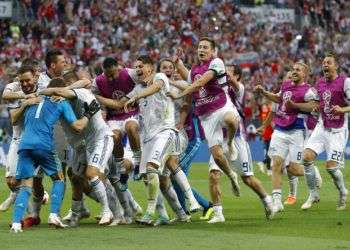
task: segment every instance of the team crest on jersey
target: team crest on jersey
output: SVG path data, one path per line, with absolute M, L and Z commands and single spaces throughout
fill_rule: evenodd
M 199 94 L 200 98 L 203 98 L 207 96 L 207 93 L 204 87 L 201 87 L 199 90 Z
M 282 111 L 286 111 L 286 108 L 285 103 L 290 100 L 291 100 L 292 94 L 292 92 L 291 91 L 287 91 L 285 92 L 284 92 L 282 97 L 283 101 L 283 103 L 281 109 Z
M 118 100 L 125 96 L 125 93 L 124 92 L 119 90 L 115 90 L 114 92 L 113 90 L 112 97 L 113 99 L 117 99 Z
M 324 112 L 326 113 L 330 113 L 331 111 L 331 106 L 330 104 L 332 95 L 330 91 L 328 90 L 326 90 L 322 95 L 322 97 L 324 101 Z

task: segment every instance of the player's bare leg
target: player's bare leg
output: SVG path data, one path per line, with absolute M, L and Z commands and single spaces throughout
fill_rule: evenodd
M 229 177 L 234 195 L 236 196 L 240 196 L 240 187 L 239 187 L 237 175 L 232 169 L 229 165 L 229 163 L 224 154 L 222 147 L 220 145 L 216 145 L 212 147 L 211 146 L 210 151 L 211 153 L 215 162 L 224 173 Z
M 129 141 L 131 150 L 133 151 L 134 169 L 134 179 L 138 180 L 140 179 L 139 172 L 139 168 L 141 157 L 141 150 L 140 141 L 139 130 L 139 126 L 137 122 L 131 120 L 131 121 L 126 122 L 125 126 L 125 130 L 127 134 Z

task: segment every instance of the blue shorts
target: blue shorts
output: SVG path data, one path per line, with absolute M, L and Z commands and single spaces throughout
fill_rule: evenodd
M 43 170 L 46 175 L 50 176 L 59 172 L 62 171 L 61 163 L 56 153 L 57 152 L 52 151 L 36 149 L 23 149 L 18 152 L 18 161 L 16 175 L 17 180 L 31 178 L 36 175 L 35 174 L 36 169 L 40 166 L 41 170 Z

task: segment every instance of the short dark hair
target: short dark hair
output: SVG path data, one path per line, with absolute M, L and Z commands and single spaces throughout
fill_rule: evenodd
M 160 71 L 161 64 L 164 62 L 170 62 L 174 67 L 175 69 L 175 65 L 173 61 L 169 58 L 164 58 L 160 60 L 157 67 L 157 71 Z
M 233 66 L 232 64 L 234 74 L 237 75 L 238 75 L 238 81 L 240 81 L 242 76 L 242 70 L 240 66 L 236 64 L 234 64 Z
M 209 42 L 213 50 L 214 49 L 216 48 L 216 42 L 214 41 L 215 40 L 209 37 L 201 37 L 199 41 L 199 42 L 204 41 L 205 41 Z
M 150 56 L 146 55 L 141 55 L 143 56 L 139 56 L 137 59 L 137 61 L 141 61 L 142 63 L 152 65 L 154 64 L 153 61 Z
M 334 58 L 335 63 L 338 64 L 338 60 L 339 60 L 338 56 L 335 52 L 331 51 L 327 51 L 324 56 L 325 57 L 330 57 Z
M 33 66 L 29 65 L 23 65 L 18 69 L 17 74 L 18 75 L 19 75 L 29 72 L 31 72 L 34 77 L 36 71 L 35 70 Z
M 63 77 L 63 79 L 67 82 L 72 80 L 74 82 L 79 80 L 79 78 L 75 70 L 75 69 L 71 70 L 70 70 L 64 73 L 62 77 Z
M 105 58 L 102 64 L 103 69 L 108 69 L 115 66 L 118 66 L 118 63 L 116 59 L 110 57 L 106 57 L 108 58 Z
M 60 50 L 56 49 L 52 49 L 54 50 L 50 50 L 46 53 L 45 60 L 45 64 L 47 68 L 48 69 L 49 69 L 51 64 L 57 62 L 57 57 L 63 55 L 63 54 Z
M 29 65 L 28 66 L 36 67 L 40 65 L 39 61 L 35 59 L 31 58 L 26 58 L 22 61 L 21 66 Z
M 60 77 L 56 77 L 58 78 L 54 78 L 51 80 L 50 81 L 47 87 L 49 88 L 53 88 L 64 87 L 66 86 L 66 83 L 64 79 Z

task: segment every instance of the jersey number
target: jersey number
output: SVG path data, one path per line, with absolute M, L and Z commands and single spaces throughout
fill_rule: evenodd
M 93 164 L 94 163 L 98 163 L 99 159 L 99 154 L 94 154 L 94 155 L 92 159 Z
M 342 156 L 342 152 L 341 152 L 334 150 L 333 151 L 333 152 L 331 156 L 331 158 L 332 160 L 340 162 L 338 161 L 340 161 Z
M 40 116 L 41 111 L 43 106 L 44 100 L 42 100 L 39 104 L 36 111 L 35 116 L 35 117 L 37 120 Z
M 243 162 L 242 165 L 242 169 L 244 173 L 250 172 L 250 168 L 248 162 Z

